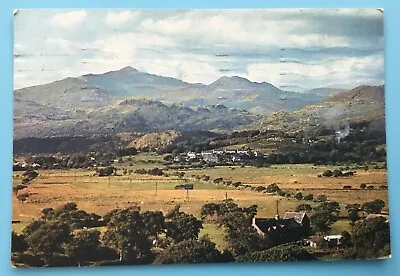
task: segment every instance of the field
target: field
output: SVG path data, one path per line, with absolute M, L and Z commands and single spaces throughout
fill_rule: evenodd
M 387 183 L 387 170 L 358 170 L 355 176 L 349 177 L 330 178 L 318 177 L 328 167 L 307 165 L 275 165 L 269 168 L 239 167 L 219 167 L 197 170 L 184 170 L 185 176 L 181 179 L 176 176 L 153 176 L 145 174 L 130 174 L 107 177 L 93 176 L 94 171 L 84 170 L 39 170 L 39 175 L 27 188 L 22 191 L 30 194 L 29 199 L 23 203 L 19 202 L 13 195 L 13 220 L 20 220 L 20 224 L 13 224 L 13 229 L 20 232 L 27 223 L 39 217 L 42 209 L 48 207 L 57 207 L 68 202 L 76 202 L 79 208 L 84 210 L 102 215 L 114 208 L 119 208 L 133 204 L 139 204 L 142 210 L 159 210 L 166 212 L 173 208 L 176 204 L 180 204 L 182 210 L 200 217 L 200 207 L 208 202 L 220 202 L 226 198 L 231 198 L 241 206 L 258 205 L 257 217 L 274 217 L 276 213 L 276 201 L 279 200 L 279 212 L 281 216 L 286 211 L 292 211 L 301 203 L 317 204 L 311 201 L 300 201 L 293 198 L 283 197 L 246 190 L 237 190 L 233 188 L 214 184 L 212 180 L 221 176 L 225 180 L 240 181 L 244 184 L 267 186 L 272 183 L 277 183 L 282 190 L 294 193 L 299 190 L 304 195 L 312 193 L 315 197 L 320 194 L 326 195 L 329 200 L 339 201 L 342 208 L 342 215 L 346 215 L 343 205 L 351 203 L 361 203 L 381 198 L 386 204 L 384 211 L 387 211 L 387 190 L 378 190 L 379 186 Z M 140 168 L 162 167 L 154 157 L 142 155 L 130 162 L 118 166 L 135 169 Z M 218 246 L 223 247 L 223 239 L 220 232 L 214 225 L 206 224 L 201 234 L 208 234 L 214 239 Z M 348 221 L 340 221 L 332 226 L 332 233 L 339 233 L 348 226 Z M 175 190 L 174 186 L 188 182 L 194 184 L 194 190 Z M 210 175 L 210 182 L 194 181 L 191 175 Z M 13 179 L 13 185 L 21 184 L 21 172 L 14 172 Z M 358 187 L 363 183 L 376 186 L 374 190 L 362 190 Z M 353 190 L 342 190 L 345 185 L 352 186 Z M 174 171 L 165 171 L 170 175 Z

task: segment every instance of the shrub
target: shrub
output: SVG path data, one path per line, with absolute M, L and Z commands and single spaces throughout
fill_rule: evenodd
M 331 177 L 333 174 L 334 173 L 330 170 L 327 170 L 323 172 L 322 175 L 322 176 L 327 177 Z
M 305 198 L 302 199 L 309 201 L 313 200 L 313 194 L 309 194 L 303 197 Z
M 293 196 L 298 200 L 304 199 L 303 198 L 303 196 L 301 192 L 299 192 L 295 194 L 297 195 Z

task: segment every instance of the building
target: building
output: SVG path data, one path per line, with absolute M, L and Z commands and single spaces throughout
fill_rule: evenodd
M 219 158 L 218 155 L 214 154 L 205 154 L 207 155 L 203 155 L 203 160 L 210 163 L 217 163 L 219 162 Z
M 315 235 L 310 238 L 309 245 L 314 248 L 317 248 L 321 246 L 322 245 L 324 241 L 323 237 L 316 235 Z
M 187 155 L 187 157 L 191 159 L 195 159 L 197 156 L 195 152 L 188 152 Z
M 328 243 L 326 244 L 330 247 L 339 247 L 341 245 L 342 235 L 327 235 L 329 236 L 324 236 L 323 239 Z
M 310 227 L 310 221 L 306 213 L 304 212 L 285 212 L 283 219 L 286 220 L 292 219 L 302 226 L 309 227 Z
M 302 212 L 286 212 L 282 220 L 278 215 L 274 218 L 252 218 L 252 225 L 259 235 L 266 236 L 267 234 L 276 239 L 278 239 L 282 242 L 291 242 L 296 241 L 308 236 L 310 231 L 310 222 L 308 217 L 306 213 Z

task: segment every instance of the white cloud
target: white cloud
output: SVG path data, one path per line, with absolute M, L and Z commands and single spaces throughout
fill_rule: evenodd
M 329 61 L 325 63 L 315 64 L 306 64 L 285 62 L 283 63 L 276 62 L 272 63 L 260 63 L 248 65 L 247 72 L 244 76 L 250 80 L 258 82 L 266 81 L 278 86 L 289 83 L 293 85 L 305 86 L 309 88 L 327 86 L 337 84 L 350 84 L 356 80 L 375 80 L 379 79 L 379 73 L 383 73 L 384 63 L 384 59 L 383 55 L 372 55 L 374 56 L 345 58 L 338 60 Z
M 125 10 L 127 11 L 115 12 L 108 12 L 104 20 L 104 21 L 108 26 L 116 28 L 121 26 L 127 23 L 132 20 L 138 16 L 140 12 L 138 11 L 133 11 Z
M 144 30 L 166 36 L 174 37 L 176 39 L 192 39 L 204 44 L 224 44 L 228 43 L 235 46 L 240 45 L 246 46 L 250 45 L 284 47 L 345 47 L 350 45 L 345 37 L 339 36 L 330 36 L 312 33 L 303 35 L 298 33 L 299 30 L 307 27 L 307 22 L 298 20 L 278 20 L 274 17 L 278 14 L 274 11 L 270 17 L 265 17 L 270 13 L 265 13 L 255 10 L 233 11 L 229 11 L 219 14 L 214 11 L 210 13 L 203 10 L 194 10 L 183 14 L 158 20 L 148 19 L 142 21 L 141 26 Z
M 87 16 L 87 12 L 83 10 L 78 10 L 80 11 L 72 11 L 63 13 L 59 13 L 55 15 L 51 18 L 51 22 L 56 26 L 66 29 L 72 29 L 83 23 L 86 20 Z

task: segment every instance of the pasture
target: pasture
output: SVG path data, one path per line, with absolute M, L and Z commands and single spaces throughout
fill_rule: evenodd
M 106 177 L 93 176 L 94 171 L 82 169 L 60 170 L 39 170 L 39 176 L 29 184 L 28 188 L 21 191 L 30 195 L 27 201 L 20 203 L 13 194 L 13 220 L 18 220 L 23 223 L 13 225 L 14 230 L 20 231 L 23 225 L 39 217 L 42 209 L 48 207 L 57 207 L 69 202 L 76 202 L 79 208 L 84 210 L 102 215 L 115 208 L 120 208 L 133 204 L 139 204 L 142 210 L 159 210 L 165 213 L 172 209 L 176 204 L 181 204 L 181 210 L 200 217 L 200 206 L 210 202 L 220 202 L 226 198 L 231 198 L 241 206 L 258 205 L 257 217 L 274 217 L 276 213 L 276 200 L 279 200 L 279 212 L 282 216 L 285 211 L 292 211 L 301 203 L 308 203 L 313 206 L 317 203 L 310 201 L 300 201 L 292 197 L 284 197 L 256 192 L 249 190 L 239 190 L 219 184 L 214 184 L 211 180 L 221 177 L 225 180 L 239 181 L 245 184 L 266 186 L 272 183 L 277 183 L 281 189 L 292 193 L 301 192 L 305 195 L 311 193 L 315 196 L 322 194 L 326 195 L 329 200 L 339 201 L 342 208 L 342 215 L 346 215 L 344 205 L 351 203 L 361 203 L 381 198 L 386 204 L 384 211 L 387 211 L 387 190 L 378 190 L 379 185 L 388 183 L 386 170 L 379 170 L 357 171 L 356 176 L 332 178 L 317 177 L 329 167 L 323 166 L 301 165 L 274 165 L 268 168 L 243 167 L 217 167 L 204 169 L 182 170 L 186 175 L 182 178 L 175 176 L 155 176 L 135 173 Z M 161 167 L 159 162 L 150 161 L 150 157 L 141 157 L 134 160 L 132 169 L 137 168 L 134 164 L 142 164 L 149 168 L 154 167 Z M 175 186 L 185 183 L 193 183 L 194 190 L 175 190 Z M 210 175 L 210 182 L 196 181 L 191 175 Z M 360 190 L 360 183 L 374 183 L 376 188 L 372 190 Z M 21 172 L 13 172 L 13 185 L 21 184 Z M 202 233 L 215 232 L 214 227 L 206 226 Z M 342 190 L 345 185 L 353 186 L 353 190 Z M 339 224 L 335 229 L 344 229 Z M 174 171 L 164 171 L 171 175 Z

